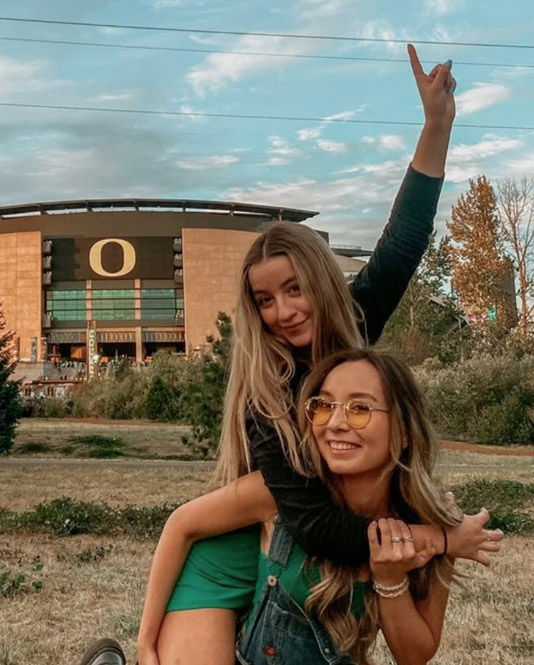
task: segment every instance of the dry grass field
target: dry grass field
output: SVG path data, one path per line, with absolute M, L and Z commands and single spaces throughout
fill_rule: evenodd
M 97 636 L 113 636 L 121 641 L 132 663 L 142 597 L 154 542 L 83 535 L 64 537 L 31 533 L 0 533 L 0 575 L 7 570 L 12 578 L 22 574 L 29 592 L 0 596 L 0 665 L 76 665 L 87 644 Z M 489 570 L 469 563 L 460 568 L 470 575 L 463 588 L 454 588 L 448 610 L 442 645 L 433 665 L 525 665 L 534 663 L 534 536 L 507 538 L 501 554 Z M 61 496 L 119 507 L 127 505 L 146 506 L 180 502 L 198 495 L 206 490 L 212 464 L 122 459 L 117 460 L 53 459 L 48 452 L 44 458 L 30 457 L 0 460 L 0 506 L 20 512 L 35 505 Z M 533 481 L 534 457 L 498 456 L 447 450 L 442 455 L 440 474 L 447 485 L 462 483 L 474 477 Z M 144 445 L 157 447 L 157 455 L 169 455 L 177 432 L 170 426 L 139 425 L 130 442 L 132 446 L 140 446 L 139 437 L 151 437 Z M 48 433 L 57 447 L 64 445 L 58 440 L 77 434 L 80 426 L 101 427 L 96 423 L 51 423 L 61 427 Z M 43 429 L 25 420 L 19 436 L 44 437 Z M 105 424 L 105 434 L 127 438 L 124 430 Z M 389 663 L 384 651 L 380 651 L 378 662 Z

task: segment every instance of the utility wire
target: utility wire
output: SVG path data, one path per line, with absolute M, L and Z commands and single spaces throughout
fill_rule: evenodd
M 387 38 L 354 37 L 342 36 L 313 35 L 294 33 L 284 33 L 226 30 L 214 30 L 190 28 L 178 28 L 174 27 L 105 23 L 54 20 L 46 19 L 35 19 L 0 16 L 0 21 L 6 21 L 41 24 L 120 29 L 166 32 L 237 36 L 249 36 L 336 41 L 383 43 L 396 43 L 405 44 L 409 42 L 414 44 L 460 46 L 488 48 L 506 48 L 534 50 L 534 44 L 511 44 L 425 40 L 414 40 Z
M 188 117 L 257 120 L 266 120 L 304 122 L 335 123 L 344 124 L 383 125 L 411 126 L 423 126 L 423 122 L 410 121 L 376 120 L 345 118 L 285 116 L 252 114 L 213 113 L 207 112 L 153 110 L 145 109 L 109 108 L 83 106 L 77 106 L 0 102 L 0 107 L 73 111 L 96 112 L 126 114 L 157 115 L 175 117 Z M 454 123 L 455 128 L 466 128 L 492 130 L 534 131 L 534 126 L 498 125 L 485 125 L 465 123 Z
M 100 47 L 104 48 L 172 52 L 242 55 L 283 58 L 332 60 L 351 61 L 408 63 L 407 58 L 379 58 L 359 56 L 343 56 L 263 52 L 219 50 L 210 49 L 151 46 L 127 44 L 115 44 L 95 42 L 41 39 L 16 37 L 0 36 L 0 41 L 78 46 Z M 528 65 L 500 63 L 455 61 L 453 65 L 515 68 L 534 69 L 534 65 Z M 435 61 L 421 60 L 421 64 L 435 64 Z

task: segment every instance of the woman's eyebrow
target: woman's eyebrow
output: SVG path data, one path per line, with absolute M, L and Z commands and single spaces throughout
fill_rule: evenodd
M 349 394 L 350 399 L 359 399 L 361 398 L 368 399 L 375 402 L 376 404 L 379 401 L 374 395 L 370 393 L 360 392 L 354 392 Z
M 353 392 L 346 396 L 350 399 L 367 399 L 372 401 L 378 404 L 379 401 L 375 396 L 369 393 L 363 392 Z M 320 389 L 319 395 L 331 398 L 334 396 L 330 391 L 324 389 Z
M 280 286 L 280 288 L 284 288 L 288 286 L 289 284 L 293 282 L 297 282 L 296 276 L 291 276 L 291 277 L 284 281 Z M 271 291 L 268 289 L 261 289 L 261 288 L 252 291 L 254 295 L 261 293 L 267 293 Z

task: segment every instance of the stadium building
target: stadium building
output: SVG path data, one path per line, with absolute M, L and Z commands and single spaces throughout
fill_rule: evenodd
M 235 304 L 237 277 L 245 254 L 256 237 L 275 221 L 299 223 L 317 215 L 312 211 L 211 201 L 138 199 L 54 202 L 0 207 L 0 303 L 6 319 L 7 329 L 14 331 L 18 364 L 17 375 L 32 379 L 72 379 L 74 372 L 60 369 L 77 367 L 76 378 L 91 376 L 99 366 L 118 358 L 128 357 L 132 363 L 143 364 L 160 348 L 180 352 L 203 347 L 207 335 L 214 333 L 217 313 L 223 311 L 231 315 Z M 353 257 L 370 255 L 356 247 L 333 248 L 346 275 L 355 275 L 365 263 Z

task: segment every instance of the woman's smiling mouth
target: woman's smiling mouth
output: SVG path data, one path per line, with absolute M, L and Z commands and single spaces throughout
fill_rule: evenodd
M 336 452 L 342 452 L 349 451 L 361 448 L 360 444 L 344 441 L 332 440 L 327 441 L 329 448 Z

